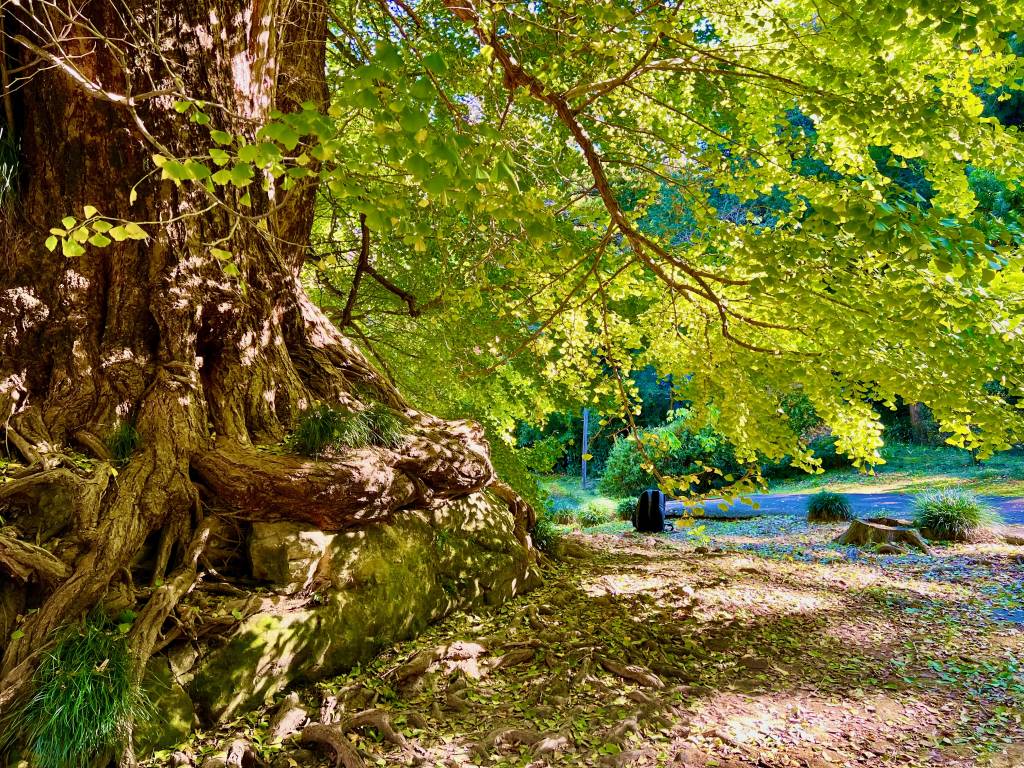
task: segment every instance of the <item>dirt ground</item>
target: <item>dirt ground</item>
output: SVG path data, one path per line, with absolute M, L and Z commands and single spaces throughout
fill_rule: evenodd
M 546 586 L 488 613 L 455 616 L 348 675 L 300 692 L 300 705 L 314 721 L 328 722 L 355 756 L 337 765 L 518 766 L 716 766 L 720 768 L 868 766 L 1024 767 L 1024 548 L 993 544 L 940 547 L 931 555 L 880 556 L 827 544 L 843 526 L 810 526 L 795 518 L 769 518 L 745 523 L 707 523 L 697 536 L 576 535 L 567 539 L 562 559 L 548 563 Z M 274 730 L 270 711 L 252 716 L 216 733 L 199 734 L 189 748 L 197 764 L 236 738 L 247 740 L 254 755 L 276 766 L 334 765 L 334 751 L 319 741 L 303 744 L 298 724 Z

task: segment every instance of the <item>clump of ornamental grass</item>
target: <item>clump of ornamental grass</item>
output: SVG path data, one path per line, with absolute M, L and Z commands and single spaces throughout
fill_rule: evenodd
M 141 436 L 135 425 L 134 420 L 119 421 L 108 437 L 106 443 L 113 459 L 119 464 L 125 464 L 141 444 Z
M 289 438 L 289 442 L 297 452 L 307 456 L 315 456 L 321 454 L 334 442 L 341 423 L 344 418 L 344 413 L 325 404 L 317 404 L 301 413 Z
M 637 500 L 634 498 L 628 498 L 619 501 L 616 507 L 616 516 L 619 521 L 631 521 L 636 510 L 637 504 Z
M 330 448 L 361 448 L 373 445 L 393 448 L 398 446 L 406 432 L 406 422 L 400 414 L 378 403 L 364 411 L 348 413 L 325 404 L 319 404 L 303 412 L 297 420 L 288 442 L 294 450 L 303 455 L 316 457 Z
M 538 517 L 534 526 L 530 532 L 532 542 L 535 548 L 547 554 L 554 554 L 558 547 L 558 544 L 561 538 L 561 534 L 554 521 L 547 514 L 543 514 Z
M 370 431 L 373 444 L 391 448 L 399 447 L 406 433 L 407 423 L 401 415 L 392 409 L 380 404 L 376 404 L 363 413 Z
M 914 501 L 915 526 L 927 532 L 929 538 L 950 541 L 968 541 L 976 531 L 984 526 L 999 523 L 1001 519 L 994 510 L 971 493 L 954 489 L 945 489 L 917 496 Z
M 851 506 L 845 496 L 834 492 L 822 491 L 811 496 L 808 502 L 808 522 L 827 523 L 848 521 L 854 518 Z
M 32 763 L 40 768 L 86 768 L 105 755 L 113 754 L 124 747 L 132 723 L 152 714 L 133 677 L 131 658 L 125 636 L 109 628 L 106 622 L 91 618 L 81 624 L 65 629 L 39 665 L 33 676 L 30 695 L 0 724 L 6 732 L 0 741 L 7 741 L 2 747 L 21 741 L 31 753 Z

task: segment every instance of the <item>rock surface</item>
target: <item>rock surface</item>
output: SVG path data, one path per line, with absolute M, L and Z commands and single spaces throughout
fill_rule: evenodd
M 176 746 L 187 738 L 193 726 L 194 710 L 190 697 L 176 679 L 166 658 L 156 656 L 148 663 L 143 682 L 143 689 L 152 706 L 146 718 L 135 723 L 133 736 L 135 748 L 142 754 L 158 748 Z
M 273 588 L 283 594 L 294 594 L 309 586 L 326 551 L 334 537 L 300 523 L 280 522 L 255 523 L 249 541 L 249 551 L 253 578 L 270 582 Z
M 249 551 L 260 556 L 262 577 L 291 589 L 301 583 L 313 592 L 309 596 L 265 595 L 258 609 L 240 622 L 225 644 L 203 653 L 185 675 L 185 687 L 204 722 L 221 721 L 259 706 L 296 682 L 317 680 L 347 670 L 395 641 L 411 637 L 432 622 L 453 611 L 481 604 L 498 604 L 539 582 L 534 553 L 517 509 L 491 492 L 478 492 L 432 509 L 401 510 L 390 521 L 317 539 L 306 531 L 267 523 Z M 320 541 L 326 542 L 322 555 L 315 555 Z

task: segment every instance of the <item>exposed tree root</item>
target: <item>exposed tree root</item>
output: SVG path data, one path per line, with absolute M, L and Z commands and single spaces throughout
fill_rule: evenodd
M 535 657 L 537 652 L 532 648 L 519 649 L 511 650 L 494 660 L 490 666 L 494 669 L 500 669 L 520 665 L 532 661 Z
M 67 578 L 70 572 L 68 566 L 44 548 L 21 541 L 9 534 L 11 528 L 0 529 L 0 568 L 22 583 L 27 582 L 34 574 L 44 586 L 50 587 Z
M 635 665 L 624 665 L 604 657 L 599 657 L 599 665 L 608 672 L 623 679 L 631 681 L 643 686 L 661 689 L 666 685 L 658 676 L 641 666 Z
M 479 758 L 485 758 L 494 749 L 501 746 L 532 746 L 544 739 L 544 734 L 532 730 L 517 728 L 500 728 L 490 732 L 473 747 L 473 754 Z
M 447 651 L 447 646 L 438 646 L 431 649 L 425 649 L 418 652 L 407 662 L 385 673 L 384 678 L 393 678 L 397 683 L 401 684 L 410 679 L 419 677 L 426 673 L 430 666 L 444 657 Z
M 361 768 L 364 763 L 346 736 L 349 731 L 365 727 L 371 727 L 377 730 L 384 739 L 400 749 L 408 760 L 414 763 L 422 762 L 424 752 L 412 744 L 392 726 L 389 715 L 385 711 L 378 709 L 370 709 L 353 715 L 336 726 L 322 723 L 308 725 L 301 731 L 300 742 L 325 744 L 334 750 L 336 758 L 335 765 L 344 768 Z
M 283 700 L 272 717 L 268 729 L 269 735 L 272 741 L 280 741 L 298 731 L 308 718 L 306 710 L 300 706 L 299 698 L 296 694 L 292 693 Z
M 365 763 L 351 744 L 342 729 L 336 726 L 318 723 L 306 726 L 301 733 L 300 741 L 309 744 L 327 745 L 335 752 L 335 768 L 365 768 Z

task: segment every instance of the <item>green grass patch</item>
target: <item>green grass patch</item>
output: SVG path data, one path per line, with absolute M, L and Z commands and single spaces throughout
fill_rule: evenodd
M 982 462 L 976 462 L 968 451 L 948 446 L 922 446 L 893 443 L 886 446 L 880 451 L 885 463 L 876 467 L 873 475 L 862 473 L 855 468 L 830 470 L 822 474 L 770 481 L 770 491 L 784 493 L 811 493 L 825 487 L 837 492 L 893 492 L 916 493 L 955 487 L 981 495 L 1004 496 L 1024 496 L 1024 453 L 1017 450 L 1000 453 Z
M 98 620 L 90 619 L 82 624 L 64 630 L 53 648 L 43 659 L 33 677 L 31 696 L 4 721 L 6 746 L 23 740 L 39 768 L 83 768 L 92 764 L 96 759 L 123 747 L 132 722 L 147 715 L 148 708 L 132 678 L 131 660 L 125 637 Z
M 590 529 L 619 521 L 620 507 L 633 506 L 636 502 L 635 498 L 615 498 L 607 496 L 600 492 L 595 482 L 585 489 L 581 487 L 579 477 L 555 476 L 542 479 L 540 483 L 547 496 L 546 507 L 548 517 L 557 525 L 563 526 L 564 530 L 579 529 Z

